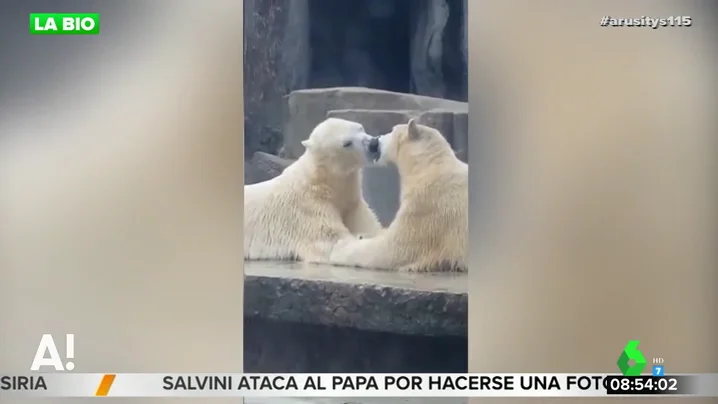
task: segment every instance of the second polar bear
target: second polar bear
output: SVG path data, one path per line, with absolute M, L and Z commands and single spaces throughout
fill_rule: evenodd
M 370 147 L 378 163 L 392 162 L 397 166 L 401 179 L 400 207 L 391 225 L 374 237 L 343 242 L 333 250 L 330 261 L 334 264 L 410 271 L 466 271 L 466 256 L 468 225 L 468 165 L 459 160 L 442 134 L 433 128 L 418 124 L 413 118 L 409 123 L 395 126 L 392 132 L 373 140 Z
M 354 239 L 358 234 L 372 236 L 382 229 L 378 219 L 362 197 L 361 186 L 361 170 L 369 161 L 367 146 L 373 138 L 366 133 L 362 125 L 356 122 L 331 117 L 315 127 L 308 139 L 302 142 L 306 150 L 300 158 L 284 170 L 279 176 L 267 181 L 245 186 L 244 193 L 244 259 L 294 259 L 306 261 L 326 261 L 332 248 L 339 240 Z

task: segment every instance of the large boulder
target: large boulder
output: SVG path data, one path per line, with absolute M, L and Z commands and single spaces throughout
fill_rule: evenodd
M 250 160 L 245 162 L 244 168 L 245 170 L 245 185 L 248 185 L 269 180 L 277 176 L 283 172 L 285 168 L 292 164 L 294 160 L 289 160 L 266 153 L 260 152 L 256 152 Z
M 288 158 L 298 158 L 304 151 L 301 141 L 306 139 L 313 128 L 325 118 L 330 111 L 349 110 L 416 111 L 420 113 L 432 110 L 442 110 L 456 112 L 468 112 L 468 103 L 438 98 L 359 87 L 343 87 L 339 88 L 309 89 L 293 91 L 286 98 L 286 112 L 284 129 L 284 150 Z M 394 114 L 392 118 L 385 119 L 393 119 L 401 115 Z

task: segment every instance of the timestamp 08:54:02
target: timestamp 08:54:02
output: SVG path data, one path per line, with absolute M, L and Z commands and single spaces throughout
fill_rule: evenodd
M 688 376 L 607 376 L 604 380 L 604 385 L 608 395 L 679 395 L 690 394 L 690 381 Z

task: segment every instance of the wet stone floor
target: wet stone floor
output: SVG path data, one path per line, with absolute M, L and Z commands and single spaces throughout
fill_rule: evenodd
M 310 264 L 301 262 L 285 261 L 244 261 L 244 275 L 257 276 L 297 278 L 311 280 L 341 282 L 351 284 L 377 284 L 401 288 L 435 291 L 444 291 L 458 293 L 466 293 L 468 289 L 467 274 L 451 273 L 414 273 L 370 270 L 366 269 L 342 267 L 322 264 Z

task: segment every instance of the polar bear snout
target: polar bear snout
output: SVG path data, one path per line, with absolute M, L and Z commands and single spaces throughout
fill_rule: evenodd
M 379 141 L 377 137 L 373 137 L 369 142 L 368 145 L 368 149 L 370 153 L 379 155 Z
M 367 153 L 370 160 L 375 163 L 378 163 L 381 158 L 382 151 L 380 137 L 372 137 L 369 141 L 367 145 Z

